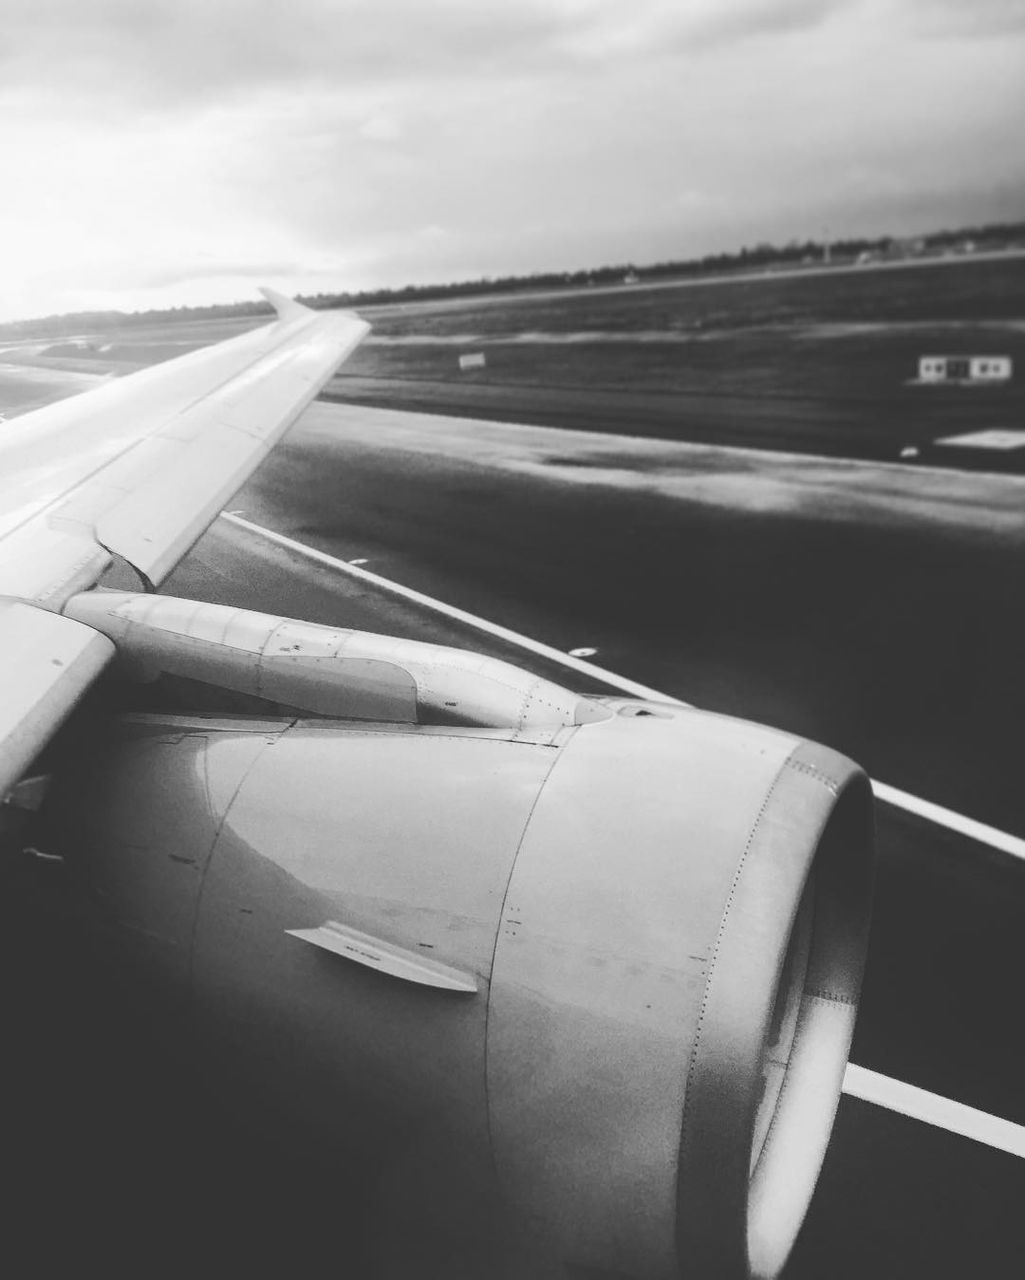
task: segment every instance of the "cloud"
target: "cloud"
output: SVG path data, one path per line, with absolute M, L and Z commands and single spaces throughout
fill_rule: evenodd
M 617 0 L 521 0 L 517 4 L 485 5 L 473 0 L 216 0 L 5 0 L 0 84 L 61 104 L 76 96 L 96 109 L 128 101 L 150 111 L 228 102 L 251 91 L 278 91 L 296 87 L 333 91 L 487 80 L 497 74 L 520 77 L 560 73 L 634 54 L 660 59 L 679 51 L 808 29 L 824 23 L 844 0 L 738 0 L 726 7 L 712 0 L 650 0 L 625 6 Z
M 135 269 L 131 271 L 131 280 L 134 287 L 145 289 L 156 289 L 215 278 L 227 278 L 239 281 L 249 280 L 258 283 L 283 276 L 292 276 L 302 271 L 302 265 L 293 260 L 250 261 L 226 258 L 186 260 L 169 267 Z M 112 282 L 108 267 L 104 277 L 104 284 L 109 288 Z
M 471 0 L 440 0 L 430 5 L 398 0 L 138 0 L 6 0 L 0 68 L 3 83 L 66 100 L 69 95 L 84 96 L 98 104 L 130 100 L 152 109 L 226 102 L 251 89 L 274 90 L 299 85 L 324 89 L 379 87 L 390 83 L 487 77 L 496 65 L 526 67 L 555 47 L 568 15 L 559 7 L 533 2 L 485 8 Z
M 982 38 L 987 39 L 1025 32 L 1025 0 L 910 0 L 905 14 L 913 27 L 925 35 L 958 39 L 969 38 Z
M 768 37 L 783 37 L 820 28 L 844 9 L 850 10 L 852 0 L 746 0 L 742 3 L 722 6 L 709 10 L 681 27 L 682 44 L 692 49 L 704 49 L 745 40 Z
M 1025 178 L 1017 121 L 1025 112 L 1020 41 L 976 38 L 1010 21 L 1023 5 L 982 0 L 963 9 L 982 16 L 960 36 L 954 0 L 616 0 L 435 0 L 7 0 L 0 57 L 0 105 L 10 126 L 0 133 L 0 275 L 9 314 L 89 305 L 90 296 L 131 307 L 246 295 L 256 277 L 311 292 L 698 254 L 757 240 L 818 234 L 827 220 L 834 234 L 910 230 L 948 220 L 1005 216 Z

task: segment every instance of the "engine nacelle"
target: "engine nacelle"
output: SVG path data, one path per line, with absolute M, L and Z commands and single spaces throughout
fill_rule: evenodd
M 133 947 L 196 1010 L 203 1032 L 241 1074 L 375 1167 L 392 1209 L 403 1205 L 423 1229 L 532 1242 L 528 1274 L 542 1275 L 541 1262 L 626 1277 L 775 1276 L 798 1232 L 826 1148 L 852 1033 L 866 942 L 871 890 L 872 812 L 869 783 L 855 765 L 825 748 L 730 718 L 659 704 L 609 701 L 576 724 L 540 728 L 133 716 L 114 721 L 93 752 L 60 777 L 49 805 L 68 859 L 78 863 Z M 408 1261 L 423 1276 L 428 1249 L 417 1244 Z M 479 1275 L 511 1274 L 483 1263 Z

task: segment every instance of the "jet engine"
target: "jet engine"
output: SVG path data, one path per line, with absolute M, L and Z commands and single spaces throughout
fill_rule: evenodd
M 76 598 L 66 612 L 112 637 L 137 695 L 172 679 L 253 699 L 244 712 L 141 710 L 108 716 L 89 753 L 58 773 L 48 808 L 53 836 L 139 964 L 189 1009 L 199 1034 L 249 1085 L 375 1171 L 387 1211 L 404 1219 L 392 1238 L 418 1242 L 406 1259 L 396 1245 L 384 1271 L 429 1273 L 426 1234 L 441 1233 L 448 1274 L 460 1239 L 472 1259 L 459 1274 L 617 1276 L 642 1278 L 775 1276 L 783 1266 L 808 1205 L 828 1141 L 854 1024 L 871 900 L 872 804 L 866 777 L 840 754 L 781 732 L 671 704 L 583 698 L 501 663 L 456 651 L 173 600 L 97 592 Z

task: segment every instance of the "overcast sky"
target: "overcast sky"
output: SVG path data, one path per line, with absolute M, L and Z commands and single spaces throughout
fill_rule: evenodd
M 258 282 L 311 292 L 691 256 L 765 239 L 922 230 L 974 221 L 1025 219 L 1025 0 L 4 0 L 0 34 L 1 318 L 98 307 L 128 309 L 251 297 Z

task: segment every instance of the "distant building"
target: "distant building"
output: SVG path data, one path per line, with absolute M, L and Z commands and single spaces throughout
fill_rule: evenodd
M 639 283 L 639 277 L 636 272 L 630 270 L 622 277 L 622 283 L 628 285 Z
M 921 356 L 918 366 L 918 381 L 924 383 L 990 383 L 1010 380 L 1013 374 L 1012 358 L 1006 355 L 944 356 Z
M 892 239 L 885 247 L 880 256 L 889 259 L 895 259 L 900 260 L 908 258 L 921 256 L 926 252 L 927 246 L 925 239 L 920 237 L 907 237 L 909 238 Z

